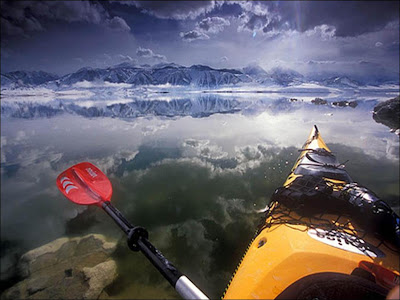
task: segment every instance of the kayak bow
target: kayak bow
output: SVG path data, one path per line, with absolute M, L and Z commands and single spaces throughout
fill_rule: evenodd
M 318 298 L 323 299 L 373 296 L 384 298 L 388 291 L 399 283 L 399 218 L 384 201 L 380 200 L 374 193 L 354 182 L 324 142 L 315 125 L 302 149 L 299 157 L 282 187 L 276 190 L 263 220 L 235 273 L 225 293 L 224 298 L 233 299 Z

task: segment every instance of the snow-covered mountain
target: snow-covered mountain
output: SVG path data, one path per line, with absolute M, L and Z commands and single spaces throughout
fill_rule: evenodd
M 1 74 L 1 85 L 2 87 L 9 86 L 15 82 L 16 81 L 12 79 L 5 75 Z
M 49 73 L 42 71 L 15 71 L 4 74 L 1 74 L 1 85 L 3 86 L 12 84 L 16 84 L 21 86 L 24 85 L 39 85 L 49 81 L 55 80 L 59 78 L 59 76 Z
M 66 75 L 56 81 L 58 86 L 63 85 L 70 85 L 82 81 L 105 81 L 113 83 L 125 83 L 137 85 L 158 85 L 162 84 L 181 85 L 191 85 L 201 87 L 214 87 L 229 84 L 236 84 L 240 82 L 252 82 L 251 78 L 237 70 L 223 69 L 214 69 L 210 67 L 201 65 L 195 65 L 188 67 L 181 66 L 176 64 L 159 64 L 152 67 L 144 66 L 138 66 L 126 63 L 105 69 L 82 68 L 76 72 Z
M 286 69 L 277 67 L 272 69 L 268 72 L 269 75 L 275 83 L 279 85 L 286 86 L 293 84 L 299 84 L 306 81 L 303 75 L 295 71 L 290 69 Z
M 264 85 L 269 85 L 274 84 L 274 83 L 269 73 L 259 66 L 254 64 L 246 67 L 242 69 L 243 73 L 249 76 L 254 81 L 259 84 Z
M 252 77 L 259 77 L 268 76 L 268 74 L 264 69 L 257 65 L 253 64 L 248 66 L 247 66 L 242 69 L 243 73 L 244 73 Z
M 162 85 L 166 84 L 184 86 L 190 86 L 204 88 L 213 88 L 228 85 L 236 85 L 249 83 L 264 86 L 269 86 L 274 85 L 287 87 L 299 85 L 303 83 L 311 82 L 330 87 L 343 88 L 357 88 L 364 85 L 346 76 L 335 76 L 315 78 L 316 77 L 309 78 L 291 69 L 278 68 L 274 68 L 268 71 L 254 64 L 241 69 L 215 69 L 205 65 L 193 65 L 188 67 L 172 63 L 163 63 L 152 66 L 146 65 L 138 65 L 130 62 L 126 62 L 107 68 L 96 68 L 84 67 L 75 72 L 63 76 L 59 78 L 55 75 L 41 71 L 31 72 L 19 71 L 1 74 L 1 84 L 2 88 L 11 88 L 30 87 L 40 85 L 46 88 L 52 89 L 65 88 L 82 81 L 95 82 L 125 83 L 135 85 Z
M 333 77 L 320 81 L 321 84 L 325 86 L 333 87 L 346 88 L 356 88 L 362 86 L 362 84 L 356 81 L 351 79 L 346 76 L 339 76 L 337 77 Z
M 278 85 L 285 86 L 296 84 L 299 84 L 306 81 L 303 75 L 295 71 L 290 69 L 286 69 L 277 67 L 272 69 L 267 72 L 264 69 L 257 65 L 251 65 L 243 68 L 243 72 L 252 78 L 252 80 L 262 85 L 269 85 L 274 84 Z

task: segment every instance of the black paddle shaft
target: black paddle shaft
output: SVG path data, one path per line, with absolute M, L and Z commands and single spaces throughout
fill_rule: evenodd
M 102 203 L 102 207 L 107 213 L 115 222 L 125 233 L 129 237 L 127 239 L 129 248 L 134 251 L 141 251 L 168 281 L 171 285 L 175 288 L 177 282 L 182 275 L 182 273 L 175 268 L 172 263 L 171 263 L 163 256 L 161 252 L 148 241 L 148 233 L 146 229 L 138 226 L 134 226 L 127 220 L 125 218 L 120 211 L 117 210 L 108 200 Z

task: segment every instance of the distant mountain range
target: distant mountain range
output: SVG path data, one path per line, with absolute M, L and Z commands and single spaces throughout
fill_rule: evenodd
M 311 82 L 326 86 L 342 88 L 355 88 L 365 85 L 366 83 L 356 81 L 346 76 L 334 76 L 327 78 L 314 79 L 312 80 L 293 70 L 281 68 L 276 68 L 266 71 L 259 66 L 254 65 L 246 67 L 242 69 L 216 69 L 203 65 L 194 65 L 187 67 L 172 63 L 163 63 L 152 66 L 146 65 L 137 65 L 129 63 L 123 63 L 112 67 L 104 68 L 82 68 L 75 72 L 60 77 L 43 71 L 18 71 L 1 74 L 1 89 L 16 89 L 20 88 L 40 86 L 52 89 L 56 89 L 75 84 L 83 81 L 96 82 L 125 83 L 135 85 L 160 85 L 167 84 L 183 86 L 191 86 L 205 88 L 213 88 L 226 85 L 235 85 L 243 83 L 257 84 L 264 86 L 274 85 L 283 86 L 291 86 Z

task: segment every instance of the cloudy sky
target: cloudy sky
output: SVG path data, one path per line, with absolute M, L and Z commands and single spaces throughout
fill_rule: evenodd
M 294 69 L 302 73 L 330 71 L 344 71 L 351 73 L 399 74 L 399 5 L 398 1 L 256 1 L 41 1 L 1 1 L 1 73 L 17 70 L 43 70 L 62 75 L 86 66 L 95 67 L 107 67 L 123 62 L 131 62 L 141 64 L 153 64 L 163 62 L 173 62 L 187 66 L 194 64 L 205 64 L 217 68 L 238 68 L 257 63 L 266 70 L 277 66 Z

